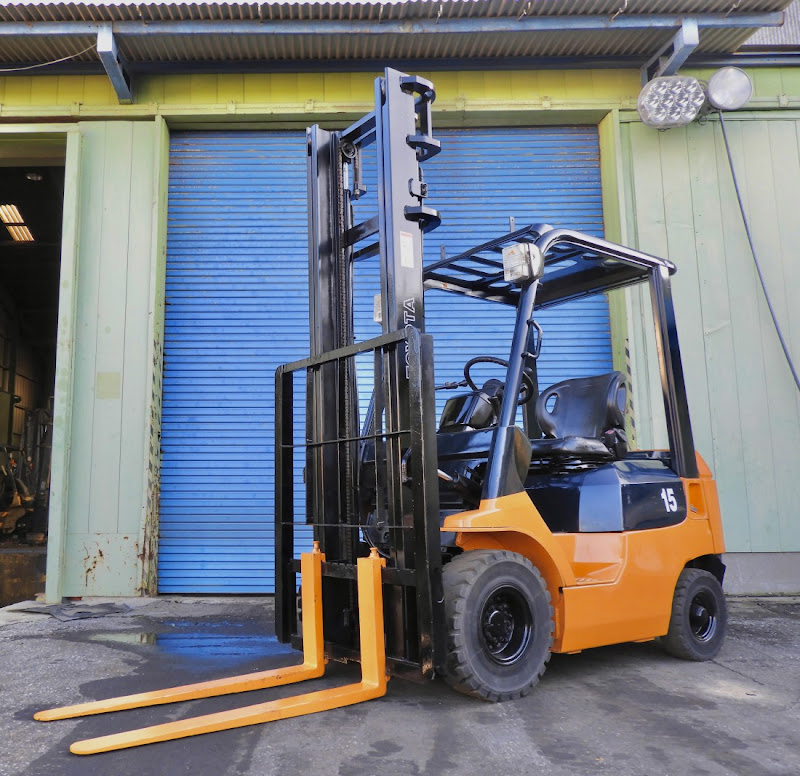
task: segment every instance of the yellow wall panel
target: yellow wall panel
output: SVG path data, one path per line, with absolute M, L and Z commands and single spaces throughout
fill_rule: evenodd
M 433 81 L 435 85 L 437 94 L 437 101 L 456 100 L 459 95 L 458 73 L 453 72 L 441 73 L 426 73 L 420 75 Z
M 592 91 L 595 98 L 601 98 L 607 95 L 614 95 L 619 98 L 628 98 L 636 99 L 640 88 L 640 80 L 638 72 L 619 70 L 591 70 Z
M 69 106 L 73 103 L 82 102 L 84 95 L 84 84 L 86 77 L 80 76 L 58 76 L 58 83 L 57 104 Z M 92 78 L 106 80 L 103 76 L 97 76 Z M 47 107 L 47 104 L 42 104 L 42 107 Z
M 163 82 L 163 101 L 168 104 L 180 104 L 189 102 L 190 94 L 188 79 L 184 76 L 175 75 L 161 78 L 153 78 L 152 80 L 156 82 Z
M 754 91 L 757 95 L 767 97 L 776 96 L 782 93 L 783 87 L 781 72 L 776 69 L 753 69 L 748 72 L 754 84 Z
M 352 83 L 350 74 L 342 73 L 328 73 L 323 75 L 323 100 L 326 102 L 343 102 L 350 103 L 352 100 Z
M 244 102 L 244 76 L 241 74 L 223 74 L 218 76 L 217 93 L 218 101 L 227 103 L 231 102 L 240 103 Z
M 26 78 L 7 78 L 6 83 L 5 92 L 3 97 L 4 103 L 14 103 L 22 105 L 28 105 L 31 103 L 32 91 L 32 79 Z
M 525 100 L 541 94 L 538 77 L 538 73 L 529 71 L 515 71 L 510 74 L 511 100 Z
M 568 93 L 567 84 L 567 74 L 562 71 L 541 71 L 538 76 L 539 95 L 553 99 L 562 100 L 566 98 Z M 583 99 L 589 95 L 582 95 Z
M 301 101 L 306 103 L 310 100 L 317 102 L 325 102 L 324 95 L 324 75 L 313 73 L 301 73 L 296 76 L 297 82 L 297 91 L 294 96 L 289 97 L 288 101 L 293 102 Z
M 505 101 L 513 99 L 513 89 L 512 72 L 491 72 L 482 74 L 485 85 L 484 96 L 490 96 L 494 99 Z
M 270 90 L 267 102 L 288 103 L 297 101 L 299 96 L 298 87 L 298 74 L 294 73 L 280 73 L 278 74 L 273 74 L 270 79 Z
M 593 74 L 591 70 L 577 70 L 564 73 L 564 99 L 584 98 L 588 96 L 594 98 L 595 96 Z M 637 91 L 639 86 L 637 82 Z
M 782 90 L 782 94 L 794 96 L 796 100 L 800 94 L 800 69 L 796 68 L 783 68 L 780 71 L 781 76 Z
M 135 101 L 142 103 L 161 103 L 165 102 L 164 95 L 165 78 L 141 78 L 137 80 L 135 88 Z
M 466 71 L 458 74 L 457 78 L 458 88 L 458 98 L 473 100 L 479 100 L 488 98 L 487 89 L 486 78 L 484 73 L 471 71 Z
M 785 108 L 800 108 L 800 68 L 785 67 L 787 68 L 744 68 L 753 81 L 753 95 L 748 107 L 754 109 L 780 107 Z M 716 71 L 715 67 L 685 71 L 706 82 Z
M 243 77 L 243 102 L 249 104 L 269 101 L 272 93 L 272 76 L 268 74 L 262 74 L 245 74 Z
M 31 101 L 34 104 L 44 105 L 57 104 L 58 100 L 59 77 L 55 76 L 42 76 L 34 79 L 30 79 L 32 84 Z
M 212 74 L 141 76 L 134 83 L 135 103 L 120 106 L 106 76 L 51 76 L 41 75 L 0 77 L 0 100 L 5 117 L 36 115 L 35 107 L 41 107 L 43 116 L 75 115 L 103 118 L 137 118 L 174 115 L 203 117 L 228 114 L 231 103 L 236 103 L 236 114 L 251 115 L 307 113 L 310 104 L 319 113 L 368 110 L 372 102 L 374 72 L 344 73 L 302 73 L 284 72 L 268 74 Z M 514 112 L 536 108 L 573 111 L 564 121 L 576 121 L 576 112 L 633 108 L 640 89 L 638 69 L 616 70 L 465 71 L 429 72 L 419 73 L 436 83 L 437 109 L 445 111 Z M 755 90 L 751 108 L 800 107 L 800 68 L 753 69 Z M 707 79 L 713 70 L 697 70 L 696 76 Z M 585 114 L 581 121 L 599 120 L 599 115 Z M 546 122 L 557 122 L 559 117 L 550 115 Z
M 211 74 L 196 74 L 190 76 L 190 97 L 192 104 L 213 104 L 217 102 L 219 76 Z
M 82 102 L 87 105 L 107 105 L 117 103 L 118 101 L 110 81 L 107 79 L 86 78 L 84 82 L 84 93 Z

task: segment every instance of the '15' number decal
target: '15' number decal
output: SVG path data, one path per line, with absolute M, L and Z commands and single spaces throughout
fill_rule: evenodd
M 673 488 L 662 488 L 660 493 L 662 501 L 664 502 L 666 511 L 671 512 L 677 512 L 678 507 Z

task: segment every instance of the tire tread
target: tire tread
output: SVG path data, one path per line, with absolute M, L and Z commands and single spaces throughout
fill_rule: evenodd
M 446 610 L 448 637 L 448 654 L 446 662 L 445 679 L 449 685 L 461 693 L 492 702 L 512 700 L 528 695 L 544 673 L 550 658 L 553 639 L 552 628 L 549 636 L 548 649 L 535 675 L 526 687 L 510 692 L 499 692 L 484 683 L 475 673 L 466 657 L 467 641 L 462 629 L 464 604 L 467 593 L 483 572 L 499 562 L 508 561 L 519 563 L 528 569 L 542 588 L 546 597 L 551 624 L 553 619 L 553 610 L 550 594 L 538 569 L 524 556 L 506 550 L 477 550 L 467 552 L 457 557 L 445 566 L 443 573 L 446 596 Z
M 727 616 L 721 587 L 716 577 L 708 571 L 695 568 L 685 568 L 681 573 L 676 584 L 673 600 L 668 632 L 661 640 L 662 647 L 670 654 L 681 659 L 693 661 L 704 661 L 713 658 L 719 650 L 726 630 Z M 722 596 L 723 607 L 719 615 L 720 619 L 720 632 L 719 645 L 709 654 L 705 654 L 698 650 L 695 643 L 687 632 L 684 619 L 686 610 L 690 603 L 688 599 L 694 585 L 699 581 L 704 581 L 708 585 L 718 590 Z

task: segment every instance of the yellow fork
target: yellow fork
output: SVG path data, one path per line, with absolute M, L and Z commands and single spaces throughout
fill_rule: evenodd
M 303 623 L 303 664 L 186 685 L 41 711 L 34 714 L 34 719 L 41 721 L 50 721 L 217 696 L 262 689 L 289 684 L 322 676 L 324 672 L 324 649 L 322 623 L 321 563 L 325 560 L 316 541 L 313 552 L 301 554 L 301 577 L 302 581 L 301 600 Z
M 384 696 L 387 683 L 384 639 L 381 570 L 385 563 L 373 548 L 369 557 L 358 559 L 357 570 L 362 679 L 359 683 L 310 693 L 236 709 L 76 742 L 69 749 L 76 754 L 92 754 L 120 749 L 305 715 L 350 705 Z M 313 632 L 322 644 L 321 605 L 313 610 L 315 615 Z M 317 560 L 316 570 L 321 581 L 321 560 Z M 301 567 L 303 578 L 303 594 L 306 590 L 305 568 Z M 304 646 L 307 621 L 304 599 Z

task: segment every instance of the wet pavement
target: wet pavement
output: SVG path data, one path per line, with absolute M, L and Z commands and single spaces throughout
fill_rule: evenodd
M 275 640 L 272 624 L 272 601 L 264 598 L 188 599 L 127 599 L 131 612 L 64 623 L 46 616 L 0 611 L 0 729 L 0 775 L 137 774 L 210 774 L 381 776 L 528 774 L 611 774 L 615 776 L 800 774 L 800 599 L 732 599 L 729 637 L 717 660 L 702 665 L 666 657 L 655 644 L 631 644 L 554 657 L 539 687 L 525 700 L 491 705 L 458 695 L 438 681 L 419 685 L 392 679 L 386 698 L 317 715 L 87 757 L 69 754 L 70 743 L 82 739 L 289 696 L 299 690 L 288 687 L 51 723 L 33 722 L 35 710 L 297 663 L 300 656 Z M 304 691 L 357 680 L 357 667 L 332 664 L 324 678 L 304 684 Z

